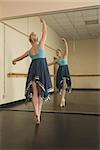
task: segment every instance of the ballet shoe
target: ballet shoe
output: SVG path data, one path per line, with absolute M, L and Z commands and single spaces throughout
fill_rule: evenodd
M 65 100 L 62 100 L 60 104 L 60 107 L 65 107 Z
M 38 116 L 39 115 L 34 114 L 34 117 L 36 125 L 39 125 L 40 124 L 40 120 Z
M 36 125 L 39 125 L 40 124 L 40 120 L 37 114 L 36 117 Z

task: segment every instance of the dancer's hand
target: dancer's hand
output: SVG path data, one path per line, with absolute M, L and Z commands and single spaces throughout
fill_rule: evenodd
M 64 38 L 60 38 L 63 40 L 61 41 L 66 41 L 66 39 Z
M 14 59 L 12 62 L 13 65 L 16 65 L 16 61 Z
M 40 18 L 41 23 L 45 22 L 44 21 L 44 19 L 42 18 Z

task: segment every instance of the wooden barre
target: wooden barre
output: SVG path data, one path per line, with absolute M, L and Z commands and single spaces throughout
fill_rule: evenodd
M 71 77 L 100 77 L 99 73 L 98 75 L 94 74 L 81 74 L 79 75 L 71 75 Z
M 8 72 L 7 77 L 27 77 L 27 74 L 25 73 L 9 73 Z M 54 77 L 54 75 L 49 75 L 52 77 Z
M 27 74 L 25 73 L 9 73 L 8 72 L 7 77 L 27 77 Z
M 27 74 L 25 73 L 9 73 L 8 72 L 7 77 L 27 77 Z M 94 74 L 89 75 L 91 74 L 86 75 L 82 74 L 81 74 L 79 75 L 71 75 L 71 77 L 100 77 L 99 73 L 98 75 Z M 50 75 L 51 77 L 55 77 L 57 75 Z

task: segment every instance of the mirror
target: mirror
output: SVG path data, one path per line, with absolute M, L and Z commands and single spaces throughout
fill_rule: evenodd
M 91 8 L 80 9 L 68 11 L 64 11 L 60 12 L 59 11 L 49 14 L 43 14 L 36 16 L 27 16 L 23 18 L 18 18 L 14 19 L 4 20 L 0 22 L 0 46 L 2 58 L 1 59 L 1 66 L 1 73 L 2 79 L 1 83 L 4 87 L 0 89 L 1 93 L 0 98 L 1 99 L 0 103 L 1 109 L 8 109 L 32 111 L 33 107 L 31 102 L 25 104 L 24 99 L 24 92 L 27 73 L 30 62 L 29 58 L 22 61 L 15 66 L 12 66 L 11 62 L 13 58 L 17 57 L 21 54 L 26 50 L 30 48 L 30 45 L 28 41 L 28 36 L 33 30 L 40 39 L 41 35 L 41 26 L 39 18 L 40 17 L 44 18 L 47 24 L 48 35 L 45 46 L 45 51 L 48 63 L 52 62 L 56 54 L 56 50 L 59 48 L 64 50 L 65 48 L 64 42 L 62 42 L 61 37 L 63 37 L 67 40 L 68 44 L 68 64 L 70 72 L 72 83 L 72 93 L 66 92 L 66 105 L 63 109 L 59 107 L 61 97 L 57 91 L 55 84 L 56 77 L 57 65 L 50 66 L 49 69 L 51 76 L 54 92 L 51 97 L 51 100 L 44 103 L 43 106 L 43 111 L 48 112 L 74 113 L 93 114 L 99 114 L 100 90 L 100 8 L 98 7 L 93 8 L 89 7 Z

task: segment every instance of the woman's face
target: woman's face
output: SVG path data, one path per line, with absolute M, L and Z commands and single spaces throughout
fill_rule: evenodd
M 57 50 L 56 53 L 57 57 L 61 57 L 62 53 L 61 55 L 61 50 Z

